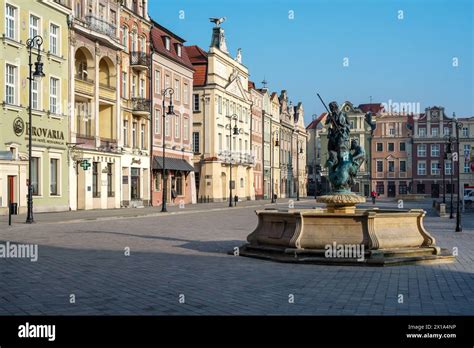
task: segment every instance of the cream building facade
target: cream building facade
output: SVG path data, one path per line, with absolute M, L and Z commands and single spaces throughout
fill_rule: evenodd
M 199 183 L 198 198 L 218 202 L 229 199 L 230 184 L 233 188 L 231 196 L 237 196 L 241 200 L 255 200 L 253 167 L 255 160 L 250 148 L 251 138 L 251 101 L 248 89 L 248 69 L 242 64 L 241 51 L 239 50 L 235 58 L 230 55 L 227 49 L 223 28 L 217 25 L 213 30 L 211 46 L 207 52 L 195 46 L 187 47 L 189 57 L 196 71 L 194 80 L 193 103 L 193 140 L 195 167 Z M 236 125 L 238 134 L 234 134 L 233 129 Z

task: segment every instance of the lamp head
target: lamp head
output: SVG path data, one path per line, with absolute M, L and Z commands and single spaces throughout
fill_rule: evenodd
M 35 70 L 33 74 L 33 78 L 36 80 L 40 80 L 41 78 L 45 77 L 45 75 L 43 71 L 43 64 L 41 61 L 40 57 L 38 57 L 38 59 L 35 63 Z

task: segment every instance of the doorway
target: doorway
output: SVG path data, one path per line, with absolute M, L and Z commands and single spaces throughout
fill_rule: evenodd
M 431 197 L 434 198 L 439 198 L 439 193 L 440 189 L 439 186 L 441 185 L 437 184 L 431 184 Z
M 395 182 L 391 181 L 388 182 L 387 191 L 387 196 L 390 197 L 395 197 L 396 195 L 396 189 Z
M 18 203 L 16 202 L 15 201 L 15 176 L 10 176 L 9 174 L 8 179 L 8 205 L 11 203 Z
M 140 198 L 140 169 L 138 168 L 131 168 L 131 200 L 139 200 Z

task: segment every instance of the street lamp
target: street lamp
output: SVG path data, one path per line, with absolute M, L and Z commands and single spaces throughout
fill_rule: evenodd
M 317 173 L 317 166 L 316 162 L 317 156 L 317 126 L 315 123 L 314 128 L 314 133 L 313 137 L 314 147 L 313 169 L 314 187 L 314 198 L 317 199 L 317 186 L 318 182 Z M 313 124 L 316 119 L 317 119 L 318 115 L 317 114 L 313 114 L 312 116 Z
M 460 149 L 459 134 L 459 130 L 462 129 L 463 125 L 456 117 L 455 113 L 453 112 L 452 120 L 447 123 L 448 127 L 454 125 L 456 133 L 453 139 L 456 143 L 456 149 L 457 151 L 455 157 L 452 161 L 452 169 L 451 174 L 453 171 L 453 163 L 455 158 L 458 164 L 457 173 L 457 179 L 458 195 L 456 209 L 456 225 L 455 232 L 462 232 L 461 218 L 460 203 L 461 192 L 460 181 Z M 453 188 L 450 189 L 453 191 Z
M 29 162 L 28 179 L 28 189 L 27 214 L 26 223 L 34 223 L 33 210 L 33 198 L 32 175 L 32 83 L 34 79 L 38 80 L 45 76 L 43 72 L 43 64 L 41 60 L 41 47 L 43 43 L 43 39 L 39 34 L 26 41 L 26 47 L 28 48 L 29 58 L 29 78 L 28 76 L 29 84 L 29 121 L 28 130 L 29 134 L 28 145 L 28 158 Z M 37 50 L 37 59 L 34 64 L 35 68 L 33 73 L 32 55 L 35 47 Z
M 301 142 L 297 140 L 297 201 L 300 201 L 300 192 L 299 171 L 299 163 L 300 155 L 303 154 L 302 142 Z M 299 151 L 298 149 L 299 147 Z
M 453 214 L 453 166 L 452 145 L 454 140 L 452 136 L 450 134 L 446 139 L 446 158 L 450 158 L 451 162 L 450 163 L 450 217 L 448 218 L 453 219 Z
M 237 124 L 238 118 L 238 114 L 234 114 L 226 117 L 229 117 L 229 124 L 225 127 L 229 129 L 229 146 L 230 150 L 229 157 L 229 166 L 230 170 L 229 181 L 229 207 L 233 207 L 232 188 L 232 136 L 238 135 L 242 133 L 243 132 L 242 128 L 238 128 Z M 235 122 L 234 127 L 232 127 L 232 120 L 236 121 Z
M 275 203 L 274 184 L 274 146 L 279 147 L 279 145 L 278 130 L 275 130 L 275 131 L 271 133 L 271 197 L 271 203 Z M 273 144 L 273 149 L 272 147 Z
M 162 124 L 163 141 L 162 146 L 163 175 L 163 188 L 162 207 L 161 212 L 167 212 L 167 206 L 166 208 L 167 198 L 167 173 L 165 165 L 165 149 L 166 151 L 165 142 L 165 135 L 166 131 L 165 126 L 166 116 L 174 115 L 173 97 L 174 91 L 172 88 L 168 87 L 162 91 L 162 111 L 163 115 Z M 169 101 L 168 110 L 169 111 L 165 112 L 166 108 L 165 103 L 166 96 L 169 96 Z

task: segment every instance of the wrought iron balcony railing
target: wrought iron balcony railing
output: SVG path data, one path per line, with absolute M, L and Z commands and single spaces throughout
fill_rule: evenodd
M 135 66 L 142 66 L 149 67 L 150 63 L 150 55 L 146 54 L 145 52 L 135 51 L 130 53 L 130 65 Z
M 138 98 L 134 97 L 136 98 L 131 98 L 132 104 L 132 110 L 135 112 L 148 112 L 148 114 L 151 110 L 151 100 L 144 98 Z
M 106 35 L 115 40 L 117 40 L 116 31 L 116 26 L 102 19 L 95 16 L 89 15 L 85 16 L 85 21 L 87 25 L 90 29 L 94 30 Z
M 235 151 L 231 152 L 227 150 L 221 150 L 223 151 L 219 152 L 217 158 L 223 162 L 228 163 L 232 160 L 232 164 L 253 165 L 255 164 L 255 156 L 249 153 L 245 152 L 241 152 Z

